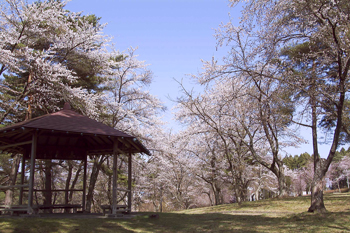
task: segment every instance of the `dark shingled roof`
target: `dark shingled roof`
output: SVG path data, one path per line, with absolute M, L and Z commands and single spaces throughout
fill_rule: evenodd
M 37 129 L 41 129 L 62 131 L 73 132 L 87 134 L 94 134 L 110 136 L 125 137 L 134 137 L 106 125 L 97 121 L 77 113 L 71 110 L 66 107 L 66 108 L 55 113 L 44 115 L 30 120 L 24 121 L 2 129 L 0 131 L 8 130 L 14 128 L 21 127 Z
M 70 109 L 70 105 L 66 103 L 63 109 L 55 113 L 45 115 L 8 126 L 0 129 L 0 147 L 8 144 L 26 140 L 31 140 L 31 137 L 33 130 L 45 132 L 46 138 L 41 140 L 43 146 L 47 144 L 54 144 L 55 138 L 62 137 L 67 137 L 67 135 L 78 135 L 85 136 L 84 143 L 82 139 L 74 139 L 80 142 L 71 141 L 69 145 L 61 145 L 56 141 L 56 146 L 67 146 L 84 147 L 85 144 L 89 151 L 95 151 L 95 154 L 102 153 L 106 153 L 112 151 L 113 138 L 117 138 L 123 146 L 134 153 L 142 152 L 148 154 L 149 152 L 135 137 L 115 129 L 97 121 L 77 113 Z M 95 148 L 104 148 L 99 150 Z M 104 149 L 108 147 L 110 149 Z

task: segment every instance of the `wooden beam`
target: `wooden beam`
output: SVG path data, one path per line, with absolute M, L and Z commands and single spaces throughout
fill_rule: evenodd
M 132 212 L 131 211 L 132 201 L 132 194 L 131 190 L 132 186 L 132 156 L 131 152 L 129 152 L 128 163 L 128 188 L 129 192 L 128 193 L 128 213 Z
M 116 139 L 113 143 L 113 176 L 112 187 L 113 185 L 112 192 L 112 214 L 114 214 L 114 216 L 117 212 L 117 180 L 118 176 L 117 172 L 117 168 L 118 150 L 118 143 Z
M 89 150 L 87 152 L 88 155 L 102 155 L 100 154 L 108 155 L 112 155 L 110 154 L 114 152 L 109 149 L 106 149 L 101 147 L 101 148 L 96 147 L 96 148 Z M 118 148 L 116 149 L 120 154 L 124 154 L 126 152 Z
M 32 140 L 29 141 L 28 141 L 17 143 L 9 144 L 4 146 L 0 146 L 0 150 L 3 150 L 7 148 L 19 146 L 29 144 L 33 143 L 32 142 Z
M 34 180 L 35 162 L 36 157 L 37 141 L 37 134 L 36 130 L 33 134 L 32 138 L 31 155 L 30 171 L 29 184 L 28 203 L 28 214 L 32 214 L 33 212 L 33 198 Z
M 86 187 L 87 171 L 87 153 L 86 156 L 84 160 L 84 167 L 83 182 L 83 194 L 82 207 L 82 211 L 85 212 L 86 204 Z
M 121 137 L 116 138 L 119 140 L 117 141 L 119 141 L 128 148 L 132 147 L 131 146 L 124 137 L 122 141 Z
M 138 145 L 136 145 L 136 143 L 132 140 L 134 139 L 130 139 L 129 142 L 131 144 L 140 152 L 142 152 L 142 151 Z
M 20 183 L 22 185 L 24 184 L 25 172 L 25 154 L 27 153 L 26 149 L 24 153 L 22 156 L 21 170 L 21 174 Z M 21 187 L 20 190 L 19 201 L 19 205 L 22 205 L 23 199 L 23 187 Z

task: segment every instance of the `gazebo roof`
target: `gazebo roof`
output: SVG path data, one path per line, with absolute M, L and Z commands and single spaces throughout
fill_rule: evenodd
M 26 150 L 29 150 L 28 145 L 34 132 L 38 131 L 38 153 L 37 158 L 66 159 L 81 159 L 83 154 L 111 154 L 113 151 L 113 141 L 117 140 L 119 144 L 117 149 L 122 153 L 144 153 L 149 154 L 149 152 L 135 137 L 115 129 L 97 121 L 77 113 L 70 109 L 70 105 L 66 103 L 63 109 L 57 112 L 51 114 L 47 114 L 39 117 L 11 125 L 0 129 L 0 150 L 11 152 L 18 152 L 22 153 Z M 9 144 L 17 146 L 8 147 Z

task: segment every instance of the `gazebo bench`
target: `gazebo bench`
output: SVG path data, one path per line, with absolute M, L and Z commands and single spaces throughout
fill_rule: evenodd
M 39 210 L 42 209 L 47 209 L 51 210 L 56 209 L 61 209 L 68 210 L 73 209 L 73 213 L 77 213 L 77 209 L 80 208 L 82 208 L 82 206 L 77 204 L 59 204 L 55 205 L 40 205 L 33 207 Z
M 28 210 L 28 205 L 0 205 L 0 214 L 3 214 L 5 212 L 10 212 L 11 215 L 26 214 Z
M 111 214 L 112 212 L 112 205 L 100 205 L 100 206 L 103 211 L 104 216 L 106 214 Z M 127 211 L 127 205 L 117 205 L 116 208 L 117 208 L 117 212 L 122 212 Z

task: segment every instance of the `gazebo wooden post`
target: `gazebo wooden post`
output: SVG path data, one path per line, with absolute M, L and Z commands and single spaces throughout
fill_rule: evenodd
M 87 169 L 87 156 L 86 154 L 84 161 L 84 167 L 83 182 L 83 192 L 82 205 L 82 209 L 83 213 L 85 212 L 86 204 L 86 185 Z
M 21 167 L 21 177 L 20 184 L 22 185 L 24 184 L 25 170 L 25 157 L 27 156 L 27 152 L 26 149 L 22 156 Z M 20 188 L 19 201 L 19 205 L 22 205 L 23 201 L 23 187 Z
M 33 198 L 34 180 L 35 162 L 36 157 L 37 141 L 37 132 L 35 131 L 32 137 L 31 155 L 30 172 L 29 182 L 28 199 L 28 213 L 31 214 L 33 213 Z
M 131 213 L 132 201 L 132 156 L 131 152 L 129 152 L 128 165 L 128 213 Z
M 118 150 L 118 144 L 117 140 L 114 140 L 113 143 L 113 176 L 112 187 L 113 185 L 112 194 L 112 214 L 115 215 L 117 211 L 117 180 L 118 176 L 117 172 L 117 168 Z

